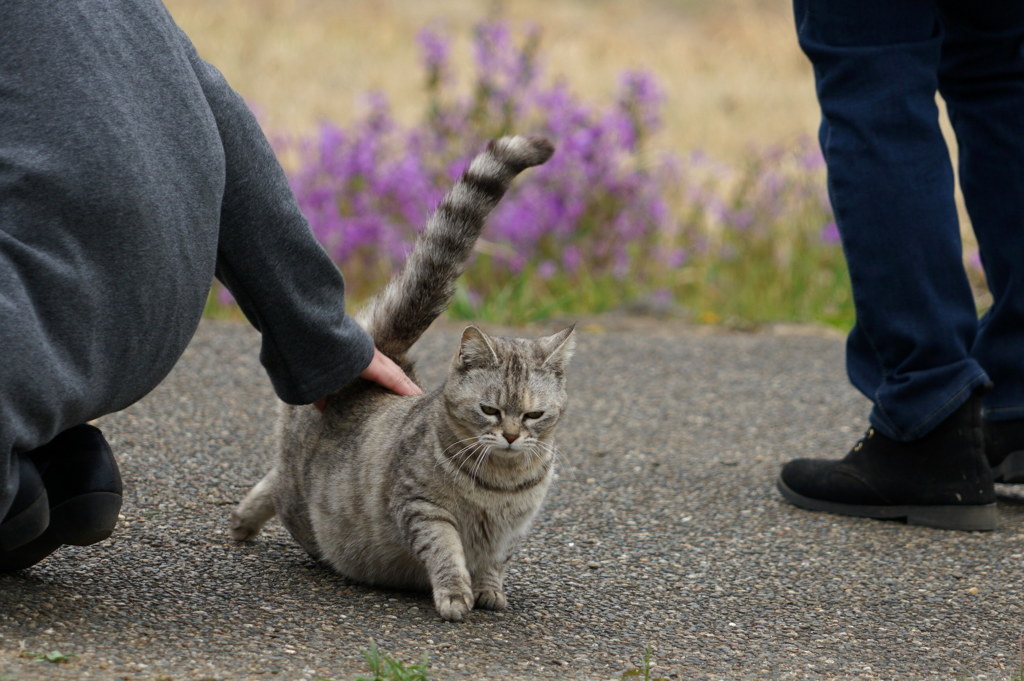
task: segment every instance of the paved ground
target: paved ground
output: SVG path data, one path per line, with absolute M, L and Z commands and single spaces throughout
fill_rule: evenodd
M 289 679 L 349 681 L 367 671 L 358 652 L 372 640 L 400 661 L 417 662 L 429 654 L 431 679 L 621 679 L 651 647 L 655 676 L 677 679 L 1015 679 L 1024 614 L 1024 502 L 1001 499 L 1002 528 L 990 534 L 964 534 L 806 513 L 782 503 L 772 486 L 780 463 L 795 455 L 840 454 L 859 436 L 867 407 L 844 383 L 841 340 L 828 336 L 718 333 L 660 324 L 624 324 L 581 325 L 579 352 L 572 373 L 573 409 L 560 434 L 564 465 L 541 520 L 511 568 L 507 613 L 476 612 L 462 625 L 440 621 L 426 596 L 370 590 L 331 574 L 308 559 L 275 522 L 255 545 L 235 545 L 225 535 L 225 518 L 232 504 L 262 475 L 269 450 L 274 403 L 256 360 L 257 337 L 242 325 L 206 323 L 175 373 L 143 403 L 101 422 L 119 456 L 128 488 L 123 520 L 111 541 L 83 549 L 68 548 L 17 576 L 0 576 L 0 679 Z M 448 326 L 430 334 L 420 345 L 423 371 L 434 382 L 454 346 L 457 329 Z M 24 655 L 54 651 L 75 655 L 65 664 L 51 664 Z

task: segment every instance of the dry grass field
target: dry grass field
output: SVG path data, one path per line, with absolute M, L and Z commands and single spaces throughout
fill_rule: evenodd
M 423 109 L 423 73 L 419 66 L 416 33 L 425 25 L 439 26 L 457 38 L 453 59 L 465 75 L 471 62 L 469 36 L 474 22 L 497 15 L 517 26 L 536 24 L 542 31 L 541 52 L 548 76 L 567 78 L 576 93 L 597 103 L 608 99 L 623 69 L 642 68 L 652 71 L 666 91 L 665 130 L 656 143 L 679 153 L 700 149 L 721 160 L 737 161 L 750 146 L 781 143 L 815 132 L 818 117 L 809 67 L 796 45 L 789 0 L 383 0 L 166 0 L 167 6 L 207 60 L 215 64 L 259 112 L 268 131 L 306 132 L 325 119 L 345 124 L 360 111 L 360 95 L 375 89 L 390 98 L 400 120 L 412 123 Z

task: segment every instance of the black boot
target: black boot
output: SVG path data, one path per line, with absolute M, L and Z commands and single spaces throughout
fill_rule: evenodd
M 110 536 L 115 526 L 122 501 L 122 484 L 117 465 L 109 446 L 98 429 L 84 423 L 63 432 L 46 445 L 31 452 L 27 456 L 35 465 L 45 487 L 48 504 L 49 524 L 41 535 L 13 551 L 0 553 L 0 571 L 18 570 L 35 564 L 65 544 L 85 546 L 96 543 Z
M 45 488 L 39 473 L 31 460 L 26 455 L 16 455 L 18 483 L 17 492 L 9 510 L 0 522 L 0 555 L 18 548 L 39 537 L 46 529 L 49 523 L 49 504 Z
M 42 448 L 35 450 L 31 455 L 40 473 L 48 495 L 50 508 L 50 527 L 60 539 L 60 543 L 84 546 L 98 542 L 109 537 L 115 527 L 122 500 L 122 482 L 118 467 L 107 442 L 98 428 L 84 423 L 63 432 Z
M 984 424 L 985 434 L 985 450 L 988 461 L 992 469 L 995 481 L 1003 483 L 1024 483 L 1024 420 L 992 421 L 985 420 Z
M 806 509 L 881 519 L 904 519 L 910 524 L 961 530 L 991 530 L 995 528 L 997 516 L 992 472 L 985 457 L 981 419 L 981 396 L 977 393 L 935 429 L 922 438 L 911 442 L 898 442 L 871 429 L 841 461 L 798 459 L 785 465 L 778 480 L 778 489 L 787 500 Z

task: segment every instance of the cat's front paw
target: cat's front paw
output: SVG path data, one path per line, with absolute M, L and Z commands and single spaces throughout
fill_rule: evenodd
M 497 611 L 505 610 L 507 603 L 504 593 L 500 590 L 482 590 L 475 593 L 475 607 L 478 608 Z
M 468 589 L 459 589 L 439 588 L 434 591 L 435 606 L 440 616 L 445 620 L 458 622 L 463 621 L 468 613 L 472 609 L 474 600 L 472 592 Z
M 231 513 L 229 521 L 230 533 L 231 538 L 236 541 L 247 541 L 253 539 L 261 530 L 262 525 L 255 525 L 245 518 L 236 510 Z

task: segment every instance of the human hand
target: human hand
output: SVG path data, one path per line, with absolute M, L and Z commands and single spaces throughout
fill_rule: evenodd
M 373 357 L 370 363 L 359 376 L 364 379 L 371 381 L 399 395 L 408 396 L 422 395 L 423 391 L 413 382 L 395 362 L 375 348 Z M 313 403 L 320 412 L 325 409 L 328 398 L 325 397 Z
M 365 370 L 360 374 L 361 378 L 374 382 L 399 395 L 406 396 L 413 396 L 422 395 L 423 391 L 413 382 L 395 362 L 382 353 L 379 349 L 375 348 L 373 358 Z

